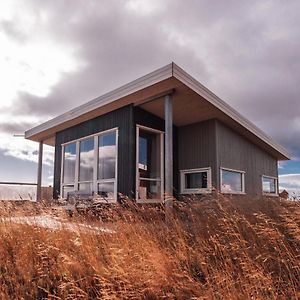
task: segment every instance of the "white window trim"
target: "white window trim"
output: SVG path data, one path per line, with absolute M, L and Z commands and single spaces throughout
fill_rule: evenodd
M 101 183 L 114 183 L 114 199 L 108 200 L 100 200 L 100 202 L 109 203 L 115 203 L 117 202 L 117 198 L 118 178 L 118 149 L 119 131 L 117 127 L 116 129 L 114 129 L 116 133 L 116 155 L 115 172 L 115 176 L 114 180 L 110 179 L 98 179 L 98 161 L 99 157 L 98 152 L 98 147 L 97 147 L 96 162 L 96 168 L 97 168 L 96 172 L 93 173 L 96 174 L 96 185 L 95 190 L 98 190 L 98 184 Z M 99 146 L 98 141 L 99 143 L 98 134 L 97 139 L 97 146 Z M 106 133 L 102 133 L 99 135 L 105 134 L 109 131 L 104 132 Z
M 226 194 L 239 194 L 243 195 L 246 194 L 245 191 L 245 176 L 246 172 L 241 170 L 232 169 L 228 168 L 220 167 L 220 185 L 221 193 Z M 242 175 L 242 191 L 229 191 L 223 190 L 222 185 L 223 187 L 222 176 L 222 170 L 227 171 L 239 173 Z
M 262 194 L 265 196 L 271 196 L 278 197 L 278 177 L 270 176 L 266 175 L 262 175 L 261 177 L 262 189 Z M 263 189 L 263 179 L 265 178 L 274 179 L 275 181 L 275 189 L 276 189 L 275 193 L 265 192 Z
M 79 143 L 79 141 L 87 139 L 92 137 L 102 135 L 113 131 L 117 131 L 120 129 L 117 127 L 116 127 L 102 131 L 89 135 L 82 137 L 77 139 L 71 140 L 65 143 L 62 143 L 61 146 L 64 146 L 78 141 Z
M 211 167 L 204 167 L 206 168 L 202 168 L 190 169 L 180 170 L 180 188 L 181 194 L 204 194 L 211 193 L 212 189 L 211 169 Z M 185 187 L 185 175 L 188 174 L 198 173 L 200 172 L 207 172 L 207 188 L 189 189 Z
M 163 203 L 164 201 L 164 132 L 159 130 L 140 125 L 136 125 L 136 202 L 139 203 Z M 161 149 L 160 153 L 161 159 L 161 177 L 159 178 L 141 178 L 139 175 L 139 133 L 140 129 L 147 131 L 152 132 L 159 134 L 160 134 L 160 139 Z M 157 181 L 161 182 L 161 199 L 150 199 L 142 200 L 144 199 L 139 199 L 139 191 L 138 191 L 140 180 Z
M 118 149 L 119 131 L 118 127 L 109 129 L 77 139 L 61 144 L 61 151 L 62 149 L 61 158 L 61 164 L 60 197 L 64 198 L 63 197 L 63 190 L 64 186 L 74 186 L 74 193 L 79 192 L 79 183 L 92 183 L 93 191 L 98 191 L 98 183 L 114 183 L 114 199 L 103 200 L 99 199 L 100 202 L 107 203 L 117 203 L 118 169 Z M 111 132 L 116 132 L 116 152 L 115 175 L 115 179 L 98 179 L 98 150 L 99 142 L 98 140 L 99 136 L 104 135 Z M 79 165 L 80 161 L 79 157 L 80 147 L 80 141 L 88 139 L 94 137 L 94 154 L 93 177 L 93 181 L 79 181 Z M 64 171 L 64 149 L 66 145 L 73 144 L 71 143 L 76 143 L 76 149 L 75 172 L 75 181 L 70 183 L 63 183 Z
M 77 157 L 77 146 L 76 141 L 73 141 L 66 144 L 62 145 L 61 150 L 61 171 L 60 176 L 61 174 L 60 183 L 60 197 L 63 198 L 63 189 L 66 185 L 66 187 L 74 186 L 73 187 L 75 191 L 76 172 L 77 158 L 75 158 L 75 173 L 74 182 L 68 182 L 64 183 L 63 181 L 64 177 L 64 149 L 65 145 L 73 143 L 75 143 L 75 154 Z

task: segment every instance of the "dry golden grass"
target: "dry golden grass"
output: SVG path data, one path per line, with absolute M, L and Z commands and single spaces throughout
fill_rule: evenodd
M 271 199 L 232 199 L 218 195 L 195 201 L 190 200 L 175 204 L 174 215 L 166 224 L 162 219 L 162 212 L 152 207 L 137 207 L 127 202 L 127 208 L 114 206 L 97 213 L 106 220 L 104 225 L 113 229 L 114 233 L 94 233 L 78 228 L 78 231 L 45 229 L 35 226 L 1 221 L 0 226 L 0 299 L 296 299 L 300 297 L 299 285 L 300 277 L 300 203 L 295 201 Z M 2 204 L 2 216 L 29 214 L 49 213 L 50 209 L 42 206 L 27 205 L 15 208 L 10 204 Z M 76 215 L 71 219 L 75 224 L 84 222 L 103 225 L 97 216 L 82 216 Z

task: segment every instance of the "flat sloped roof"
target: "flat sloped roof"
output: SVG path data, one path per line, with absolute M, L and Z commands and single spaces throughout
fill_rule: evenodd
M 180 91 L 186 91 L 184 101 L 188 101 L 193 98 L 193 105 L 206 102 L 210 112 L 214 111 L 211 117 L 219 118 L 231 127 L 235 128 L 249 139 L 270 153 L 279 160 L 286 160 L 291 158 L 286 149 L 277 143 L 260 129 L 200 83 L 173 62 L 163 67 L 135 80 L 112 91 L 90 101 L 33 128 L 25 132 L 25 138 L 35 141 L 43 141 L 48 144 L 55 145 L 55 133 L 124 106 L 132 103 L 136 104 L 146 102 L 171 90 L 175 90 L 174 97 L 176 97 L 176 88 Z M 179 120 L 177 125 L 184 125 Z M 186 106 L 181 97 L 181 103 Z M 200 110 L 198 116 L 200 117 Z M 197 100 L 195 95 L 198 96 Z M 180 108 L 178 114 L 180 114 Z

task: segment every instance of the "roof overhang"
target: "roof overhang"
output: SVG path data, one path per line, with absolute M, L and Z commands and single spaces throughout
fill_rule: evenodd
M 86 103 L 42 124 L 39 125 L 25 132 L 25 138 L 35 141 L 42 141 L 47 144 L 51 145 L 55 145 L 55 134 L 60 131 L 127 105 L 130 104 L 139 105 L 144 109 L 154 114 L 163 118 L 163 103 L 162 99 L 164 95 L 173 91 L 173 120 L 175 125 L 182 126 L 209 119 L 215 118 L 220 120 L 256 144 L 279 160 L 285 160 L 290 159 L 290 155 L 282 146 L 277 143 L 251 122 L 193 78 L 187 73 L 175 64 L 171 63 L 166 66 L 161 68 L 104 95 Z

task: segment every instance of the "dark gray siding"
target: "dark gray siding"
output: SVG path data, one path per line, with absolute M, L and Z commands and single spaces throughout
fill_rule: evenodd
M 217 174 L 216 151 L 216 145 L 215 124 L 215 120 L 209 120 L 202 122 L 198 123 L 181 127 L 178 128 L 178 166 L 179 170 L 188 169 L 200 168 L 205 167 L 211 167 L 212 171 L 212 185 L 215 187 L 217 183 L 217 179 L 216 174 Z
M 61 144 L 74 140 L 109 129 L 117 127 L 119 128 L 118 150 L 118 192 L 127 195 L 132 196 L 134 189 L 135 180 L 133 171 L 135 164 L 135 151 L 132 150 L 135 149 L 135 130 L 133 120 L 133 105 L 129 105 L 119 109 L 69 128 L 56 134 L 55 160 L 54 169 L 54 197 L 60 194 L 61 163 L 61 151 L 62 149 Z
M 212 185 L 220 190 L 220 167 L 246 171 L 245 180 L 246 193 L 250 195 L 261 194 L 262 190 L 261 175 L 278 176 L 277 163 L 276 159 L 219 121 L 214 119 L 182 127 L 173 126 L 174 132 L 173 148 L 174 162 L 174 185 L 175 195 L 179 188 L 179 170 L 206 167 L 211 167 L 212 171 Z M 61 159 L 61 144 L 115 127 L 119 127 L 118 160 L 118 192 L 133 197 L 135 193 L 136 151 L 136 124 L 164 131 L 164 120 L 140 108 L 129 105 L 127 106 L 85 122 L 60 132 L 56 133 L 56 139 L 54 173 L 54 192 L 56 197 L 60 193 Z
M 262 195 L 262 175 L 278 177 L 277 159 L 272 156 L 239 134 L 229 128 L 221 122 L 217 120 L 206 121 L 178 128 L 178 170 L 206 167 L 212 167 L 212 185 L 220 191 L 220 169 L 221 167 L 245 171 L 245 190 L 248 195 Z
M 218 169 L 222 167 L 245 171 L 245 190 L 247 195 L 261 195 L 262 193 L 261 175 L 267 175 L 276 177 L 278 176 L 277 159 L 272 156 L 231 129 L 219 121 L 216 121 L 216 137 L 218 158 L 217 161 Z M 218 188 L 220 188 L 220 172 L 218 172 Z
M 155 129 L 162 131 L 165 129 L 164 120 L 146 111 L 139 107 L 134 107 L 134 123 L 140 125 Z

